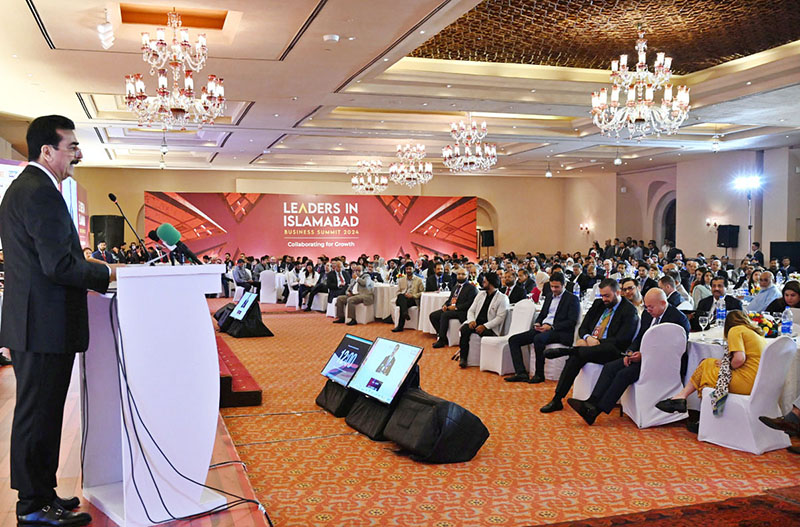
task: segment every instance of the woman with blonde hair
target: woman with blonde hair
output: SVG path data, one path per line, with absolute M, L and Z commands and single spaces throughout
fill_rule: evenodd
M 690 381 L 678 395 L 655 404 L 657 408 L 665 412 L 687 412 L 686 398 L 696 390 L 700 396 L 704 387 L 715 388 L 711 395 L 712 407 L 715 415 L 720 414 L 728 393 L 750 395 L 756 376 L 762 352 L 766 344 L 763 330 L 751 321 L 743 311 L 736 310 L 728 312 L 724 327 L 724 335 L 727 341 L 727 350 L 722 359 L 707 358 L 703 360 L 693 374 Z

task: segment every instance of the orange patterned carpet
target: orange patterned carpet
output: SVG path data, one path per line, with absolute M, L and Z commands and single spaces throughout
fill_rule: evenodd
M 265 315 L 264 320 L 276 337 L 247 339 L 224 338 L 264 389 L 264 403 L 259 407 L 226 409 L 221 411 L 241 458 L 247 463 L 251 482 L 277 526 L 332 525 L 425 526 L 536 525 L 716 501 L 798 484 L 799 457 L 781 450 L 758 456 L 701 443 L 680 424 L 641 431 L 625 416 L 603 416 L 590 428 L 570 409 L 545 416 L 537 410 L 552 397 L 555 382 L 536 385 L 503 383 L 499 376 L 473 368 L 461 370 L 450 359 L 454 348 L 432 350 L 433 336 L 410 330 L 398 335 L 390 332 L 392 325 L 380 323 L 354 327 L 335 325 L 321 313 Z M 458 403 L 480 416 L 492 435 L 472 462 L 452 465 L 423 465 L 394 454 L 392 443 L 374 443 L 313 404 L 325 380 L 318 373 L 346 330 L 367 338 L 383 336 L 427 347 L 420 362 L 422 389 Z M 223 302 L 211 300 L 211 310 Z

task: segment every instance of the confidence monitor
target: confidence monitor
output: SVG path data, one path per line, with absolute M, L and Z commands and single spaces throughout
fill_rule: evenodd
M 366 357 L 348 385 L 348 388 L 355 390 L 386 404 L 391 404 L 395 396 L 409 373 L 421 356 L 423 348 L 382 338 L 377 338 L 370 349 Z
M 239 320 L 241 321 L 257 297 L 257 294 L 253 292 L 245 292 L 242 297 L 236 306 L 233 310 L 230 315 L 233 319 Z
M 322 375 L 334 382 L 346 387 L 356 372 L 372 346 L 373 342 L 369 340 L 347 333 L 338 346 L 321 372 Z

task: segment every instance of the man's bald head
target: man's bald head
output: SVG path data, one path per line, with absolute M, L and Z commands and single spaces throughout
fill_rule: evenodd
M 667 308 L 667 295 L 662 289 L 656 288 L 651 288 L 646 292 L 644 299 L 644 304 L 647 311 L 654 319 L 660 317 Z

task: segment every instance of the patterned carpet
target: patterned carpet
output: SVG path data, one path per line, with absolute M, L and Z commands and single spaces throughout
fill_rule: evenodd
M 797 485 L 798 456 L 782 451 L 755 456 L 699 442 L 680 423 L 642 431 L 617 412 L 602 417 L 590 428 L 570 409 L 546 416 L 537 410 L 552 397 L 555 382 L 536 385 L 503 383 L 498 375 L 473 368 L 461 370 L 449 359 L 454 348 L 432 350 L 433 336 L 410 330 L 398 335 L 390 332 L 391 325 L 379 323 L 355 327 L 335 325 L 321 313 L 289 314 L 272 313 L 263 318 L 276 337 L 255 339 L 224 338 L 264 389 L 264 403 L 260 407 L 228 409 L 221 411 L 256 491 L 278 526 L 324 525 L 393 526 L 428 525 L 437 527 L 490 525 L 529 526 L 647 511 L 756 495 L 765 490 Z M 452 465 L 423 465 L 393 453 L 393 443 L 376 443 L 354 432 L 343 421 L 321 411 L 313 402 L 325 380 L 318 373 L 346 330 L 367 338 L 384 336 L 427 347 L 420 362 L 422 389 L 458 403 L 477 414 L 491 431 L 490 438 L 472 462 Z M 224 303 L 211 299 L 211 309 Z

